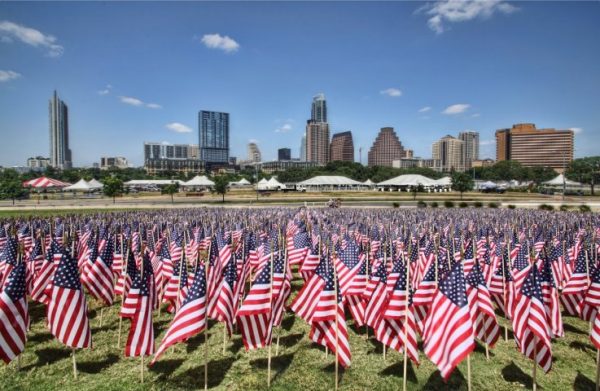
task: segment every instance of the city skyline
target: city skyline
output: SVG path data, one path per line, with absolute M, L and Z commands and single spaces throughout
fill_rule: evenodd
M 197 111 L 207 109 L 231 114 L 229 156 L 244 157 L 247 143 L 257 142 L 266 160 L 275 160 L 279 146 L 291 145 L 293 158 L 299 155 L 298 146 L 309 114 L 306 103 L 321 92 L 327 96 L 327 116 L 330 134 L 349 129 L 353 132 L 356 162 L 360 148 L 366 152 L 382 127 L 392 126 L 405 146 L 414 150 L 415 156 L 430 157 L 431 144 L 442 136 L 472 130 L 481 133 L 480 158 L 495 158 L 494 131 L 520 123 L 534 123 L 541 128 L 573 129 L 576 135 L 575 157 L 591 155 L 600 141 L 600 114 L 594 109 L 600 99 L 600 77 L 594 65 L 600 62 L 594 39 L 600 32 L 597 22 L 600 11 L 598 3 L 502 3 L 514 8 L 495 8 L 457 22 L 442 16 L 433 20 L 433 9 L 418 11 L 424 4 L 408 3 L 256 4 L 227 3 L 145 4 L 143 17 L 139 17 L 139 3 L 72 3 L 0 4 L 0 103 L 4 109 L 0 121 L 4 141 L 0 147 L 0 166 L 24 165 L 28 157 L 48 154 L 48 96 L 56 89 L 69 106 L 69 146 L 73 153 L 73 166 L 90 166 L 102 156 L 124 156 L 135 166 L 143 165 L 142 142 L 152 140 L 181 144 L 198 144 Z M 309 28 L 326 20 L 334 21 L 321 32 Z M 197 15 L 212 15 L 199 27 Z M 572 28 L 557 31 L 552 26 L 574 24 Z M 319 57 L 319 62 L 301 61 L 310 55 Z M 167 32 L 155 26 L 172 26 Z

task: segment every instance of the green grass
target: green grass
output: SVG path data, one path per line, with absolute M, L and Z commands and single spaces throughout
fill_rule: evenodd
M 93 349 L 76 351 L 76 356 L 79 372 L 78 379 L 73 379 L 70 351 L 51 336 L 44 323 L 45 308 L 38 304 L 30 304 L 32 324 L 26 349 L 21 358 L 19 372 L 15 361 L 0 369 L 0 390 L 186 390 L 203 388 L 205 351 L 204 336 L 200 335 L 166 352 L 157 364 L 145 371 L 145 384 L 140 383 L 140 358 L 123 358 L 123 347 L 129 328 L 129 320 L 124 320 L 120 348 L 116 347 L 118 328 L 118 303 L 103 311 L 103 325 L 100 327 L 100 311 L 97 302 L 89 302 L 93 341 Z M 272 351 L 272 390 L 317 390 L 334 389 L 334 355 L 326 355 L 323 348 L 310 342 L 308 324 L 288 312 L 284 319 L 282 328 L 274 333 L 280 336 L 278 355 L 274 344 Z M 223 324 L 212 323 L 208 333 L 208 362 L 209 386 L 214 389 L 241 390 L 265 390 L 267 382 L 267 349 L 245 352 L 240 335 L 236 334 L 227 344 L 223 354 Z M 588 339 L 588 324 L 578 319 L 564 316 L 566 337 L 553 341 L 554 364 L 550 373 L 544 374 L 538 367 L 538 384 L 542 390 L 594 390 L 596 352 Z M 352 357 L 352 367 L 340 373 L 340 390 L 397 390 L 402 388 L 402 355 L 394 351 L 388 352 L 385 361 L 382 352 L 382 345 L 371 336 L 367 340 L 364 328 L 357 331 L 350 320 L 349 329 Z M 471 367 L 473 390 L 499 390 L 531 389 L 532 362 L 517 352 L 509 330 L 509 341 L 500 340 L 495 348 L 490 351 L 490 360 L 486 360 L 484 347 L 479 345 L 471 357 Z M 421 366 L 408 365 L 408 390 L 466 390 L 467 362 L 461 363 L 445 386 L 434 366 L 421 352 Z M 173 317 L 163 311 L 160 317 L 155 311 L 154 322 L 157 347 Z M 295 293 L 302 284 L 296 279 L 293 283 Z M 506 323 L 503 318 L 498 318 L 502 324 Z

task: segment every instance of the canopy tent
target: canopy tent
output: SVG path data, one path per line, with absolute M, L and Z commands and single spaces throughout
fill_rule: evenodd
M 285 185 L 281 183 L 274 177 L 273 177 L 268 180 L 265 179 L 267 178 L 260 179 L 262 180 L 258 182 L 257 187 L 258 190 L 279 190 L 285 188 Z
M 364 183 L 363 181 L 363 185 L 367 186 L 367 187 L 371 188 L 375 186 L 375 183 L 369 179 L 367 179 Z
M 448 187 L 452 185 L 452 179 L 449 177 L 443 177 L 441 178 L 433 181 L 439 186 L 444 186 Z
M 322 190 L 355 190 L 360 188 L 365 187 L 365 184 L 355 180 L 342 176 L 317 176 L 298 183 L 298 187 L 303 187 L 309 190 L 317 191 Z
M 158 187 L 172 184 L 176 183 L 181 186 L 185 183 L 180 180 L 172 180 L 168 179 L 164 180 L 148 180 L 145 179 L 141 180 L 131 180 L 124 183 L 124 185 L 130 188 L 142 189 L 151 190 L 158 190 Z
M 408 174 L 406 175 L 401 175 L 397 177 L 381 182 L 376 185 L 379 187 L 408 187 L 417 186 L 421 185 L 425 187 L 441 186 L 434 180 L 421 175 L 415 174 Z
M 187 187 L 202 187 L 206 188 L 208 187 L 212 187 L 216 184 L 205 176 L 195 176 L 195 177 L 188 181 L 182 184 L 182 186 Z
M 563 174 L 561 174 L 556 177 L 548 181 L 542 183 L 547 186 L 564 186 L 562 185 L 571 186 L 582 186 L 582 184 L 578 182 L 570 180 L 566 178 L 565 178 Z
M 28 187 L 36 189 L 49 189 L 62 188 L 72 185 L 69 183 L 60 181 L 55 179 L 43 176 L 41 177 L 32 179 L 28 181 L 23 182 L 23 187 Z
M 90 184 L 83 179 L 80 179 L 79 181 L 72 185 L 66 187 L 61 190 L 66 191 L 79 191 L 88 192 L 94 190 L 94 188 L 90 186 Z
M 232 187 L 239 187 L 250 186 L 251 184 L 247 179 L 243 178 L 238 181 L 235 181 L 229 182 L 229 186 Z
M 100 182 L 95 179 L 93 179 L 87 182 L 89 186 L 93 189 L 99 189 L 103 188 L 104 185 Z
M 279 182 L 275 177 L 271 177 L 268 182 L 268 186 L 269 186 L 275 189 L 281 189 L 285 188 L 285 185 Z

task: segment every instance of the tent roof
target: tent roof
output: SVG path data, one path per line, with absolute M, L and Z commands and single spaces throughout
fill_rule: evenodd
M 368 185 L 369 186 L 374 185 L 374 181 L 373 183 L 370 179 L 368 179 L 364 182 L 363 183 L 364 185 Z
M 543 183 L 543 184 L 548 185 L 561 185 L 565 184 L 571 186 L 579 186 L 582 184 L 565 178 L 563 174 L 561 174 L 556 177 L 548 181 L 544 182 Z
M 441 178 L 433 181 L 437 183 L 437 185 L 448 186 L 452 184 L 452 179 L 449 177 L 443 177 Z
M 436 181 L 427 177 L 421 175 L 415 174 L 408 174 L 406 175 L 401 175 L 397 177 L 378 183 L 378 185 L 404 186 L 416 186 L 420 185 L 427 186 L 431 186 L 440 185 Z
M 72 185 L 69 183 L 60 181 L 55 179 L 43 176 L 41 177 L 32 179 L 23 183 L 23 187 L 44 188 L 61 188 L 66 187 Z
M 268 183 L 268 180 L 265 178 L 261 179 L 258 183 L 259 184 L 264 184 Z
M 267 183 L 271 186 L 283 186 L 283 184 L 278 181 L 275 177 L 271 177 Z
M 241 178 L 243 179 L 240 179 L 237 183 L 240 185 L 248 185 L 251 183 L 245 178 Z
M 317 176 L 301 182 L 297 185 L 308 186 L 349 186 L 364 185 L 360 182 L 343 176 Z
M 104 185 L 100 182 L 95 179 L 93 179 L 89 181 L 88 184 L 91 188 L 103 188 Z
M 195 176 L 195 177 L 188 181 L 183 184 L 185 186 L 214 186 L 215 183 L 209 179 L 205 176 Z
M 171 179 L 155 180 L 142 179 L 140 180 L 131 180 L 124 183 L 124 185 L 133 186 L 159 185 L 167 185 L 175 183 L 177 183 L 182 186 L 184 182 L 180 180 L 169 180 Z
M 64 191 L 75 191 L 79 190 L 84 191 L 89 191 L 93 189 L 88 182 L 87 183 L 84 179 L 80 179 L 78 182 L 72 185 L 63 188 Z

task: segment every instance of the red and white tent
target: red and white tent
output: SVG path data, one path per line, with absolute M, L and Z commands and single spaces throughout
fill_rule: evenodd
M 42 176 L 44 177 L 35 178 L 28 181 L 23 182 L 23 187 L 29 187 L 38 189 L 49 188 L 62 188 L 66 187 L 70 185 L 70 183 L 63 182 L 58 180 L 46 177 Z

